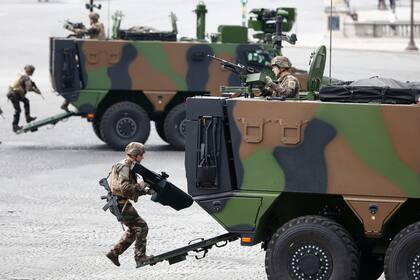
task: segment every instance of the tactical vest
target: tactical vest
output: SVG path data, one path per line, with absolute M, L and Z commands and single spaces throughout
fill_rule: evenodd
M 119 173 L 122 169 L 124 167 L 130 167 L 131 164 L 125 159 L 124 159 L 113 166 L 111 170 L 109 183 L 110 185 L 111 190 L 114 195 L 122 197 L 125 197 L 122 191 L 119 177 Z M 133 178 L 131 178 L 133 182 L 131 183 L 136 183 L 136 180 L 134 176 Z
M 15 92 L 15 93 L 20 95 L 24 97 L 27 92 L 27 82 L 30 82 L 30 78 L 26 75 L 24 74 L 22 74 L 18 76 L 14 82 L 10 84 L 9 88 L 9 92 Z

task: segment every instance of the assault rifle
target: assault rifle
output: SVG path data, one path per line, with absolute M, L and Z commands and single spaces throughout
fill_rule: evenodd
M 123 219 L 122 213 L 121 212 L 118 207 L 117 196 L 113 195 L 107 180 L 107 178 L 102 178 L 99 182 L 100 185 L 104 187 L 107 192 L 107 195 L 101 196 L 101 199 L 106 199 L 107 203 L 103 206 L 102 210 L 106 211 L 109 209 L 112 214 L 116 217 L 118 221 L 122 223 Z
M 41 92 L 34 81 L 32 81 L 32 88 L 31 90 L 40 95 L 42 98 L 42 99 L 46 100 L 45 99 Z
M 218 61 L 219 61 L 223 68 L 228 70 L 234 73 L 239 75 L 242 83 L 246 78 L 246 75 L 257 72 L 254 68 L 243 65 L 238 63 L 238 64 L 233 63 L 215 56 L 215 55 L 208 54 L 207 56 Z
M 65 20 L 64 23 L 63 28 L 72 32 L 75 32 L 76 29 L 82 30 L 86 30 L 86 29 L 85 25 L 81 22 L 77 22 L 75 23 L 68 20 Z M 72 34 L 68 35 L 68 38 L 74 37 L 78 38 L 82 38 L 85 34 L 84 32 L 79 32 Z
M 191 196 L 181 190 L 167 180 L 169 175 L 162 171 L 161 174 L 156 173 L 148 169 L 142 165 L 137 163 L 133 166 L 132 171 L 141 176 L 145 182 L 149 185 L 151 189 L 155 191 L 151 198 L 152 201 L 160 203 L 160 204 L 169 206 L 173 208 L 178 211 L 182 209 L 187 208 L 191 206 L 193 202 Z
M 75 29 L 86 29 L 85 25 L 81 22 L 72 22 L 68 20 L 65 20 L 64 23 L 63 27 L 68 30 L 71 31 L 73 31 Z
M 245 93 L 246 98 L 249 94 L 252 99 L 254 96 L 252 90 L 253 86 L 258 84 L 265 83 L 265 79 L 264 82 L 260 81 L 261 77 L 265 78 L 265 74 L 260 73 L 255 69 L 251 67 L 240 64 L 235 64 L 226 60 L 217 57 L 213 55 L 206 55 L 212 59 L 219 60 L 222 67 L 234 73 L 239 75 L 240 80 L 241 84 L 241 88 L 246 88 Z

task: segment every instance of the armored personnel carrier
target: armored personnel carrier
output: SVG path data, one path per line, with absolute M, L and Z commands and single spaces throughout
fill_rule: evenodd
M 193 39 L 177 38 L 177 28 L 174 22 L 172 31 L 162 32 L 149 28 L 120 29 L 122 14 L 115 15 L 114 20 L 113 39 L 104 41 L 74 38 L 50 38 L 50 70 L 54 89 L 77 109 L 77 114 L 92 122 L 93 129 L 97 136 L 111 147 L 118 150 L 123 148 L 126 144 L 132 141 L 146 142 L 150 132 L 150 121 L 154 120 L 159 136 L 177 149 L 183 149 L 185 145 L 185 99 L 197 95 L 206 95 L 217 96 L 221 94 L 219 89 L 220 85 L 240 85 L 239 77 L 227 71 L 220 71 L 218 63 L 208 59 L 206 54 L 213 54 L 234 62 L 253 67 L 259 71 L 269 70 L 272 53 L 265 49 L 269 45 L 272 50 L 271 42 L 251 43 L 248 39 L 248 27 L 220 25 L 217 34 L 211 35 L 211 42 L 205 40 L 205 17 L 207 10 L 205 4 L 199 3 L 195 11 L 197 15 L 197 38 Z M 295 19 L 295 9 L 283 9 L 279 8 L 272 11 L 261 9 L 251 11 L 255 16 L 250 19 L 250 27 L 258 31 L 259 37 L 273 31 L 272 21 L 278 14 L 283 16 L 283 31 L 290 31 Z
M 371 86 L 366 81 L 319 88 L 325 65 L 326 49 L 322 46 L 315 52 L 308 75 L 308 92 L 300 94 L 298 98 L 254 97 L 248 86 L 264 82 L 264 74 L 254 73 L 248 75 L 242 97 L 195 97 L 187 99 L 186 142 L 185 166 L 189 193 L 200 206 L 227 230 L 225 234 L 157 256 L 144 265 L 166 260 L 172 263 L 184 260 L 187 251 L 204 252 L 204 256 L 212 246 L 240 239 L 243 246 L 261 245 L 266 252 L 265 266 L 268 279 L 373 280 L 385 272 L 385 278 L 392 280 L 419 278 L 420 242 L 420 151 L 417 146 L 420 141 L 420 85 L 404 83 L 398 88 Z
M 186 166 L 189 192 L 198 204 L 231 233 L 237 233 L 244 245 L 261 244 L 266 251 L 265 266 L 268 279 L 377 279 L 384 270 L 386 279 L 415 279 L 419 278 L 420 242 L 420 152 L 418 148 L 420 141 L 420 121 L 419 88 L 393 89 L 387 87 L 338 85 L 323 87 L 318 94 L 317 89 L 324 66 L 325 48 L 320 48 L 312 63 L 308 87 L 314 90 L 311 94 L 303 94 L 297 99 L 284 101 L 276 98 L 232 98 L 212 97 L 192 98 L 187 100 L 187 123 Z M 258 78 L 249 77 L 248 82 L 258 82 Z

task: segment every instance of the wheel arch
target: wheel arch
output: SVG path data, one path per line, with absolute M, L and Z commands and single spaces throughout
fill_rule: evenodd
M 106 110 L 111 106 L 116 103 L 124 101 L 129 101 L 134 103 L 138 105 L 144 109 L 150 116 L 153 112 L 153 106 L 151 102 L 147 98 L 142 91 L 128 91 L 114 90 L 110 90 L 106 95 L 99 103 L 96 111 L 94 117 L 93 122 L 100 122 L 101 119 Z
M 406 227 L 416 222 L 420 221 L 420 211 L 418 205 L 420 205 L 420 199 L 411 198 L 404 202 L 401 206 L 395 213 L 388 221 L 385 225 L 384 231 L 384 235 L 388 238 L 392 238 L 399 232 Z

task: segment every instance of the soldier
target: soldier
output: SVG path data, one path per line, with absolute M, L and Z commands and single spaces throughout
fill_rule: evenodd
M 139 196 L 147 194 L 153 194 L 153 191 L 149 189 L 147 183 L 143 182 L 138 183 L 135 174 L 131 169 L 134 164 L 141 161 L 144 157 L 145 150 L 143 144 L 136 142 L 131 142 L 125 149 L 127 157 L 113 166 L 110 175 L 110 186 L 112 193 L 118 197 L 118 204 L 123 217 L 123 223 L 127 228 L 120 240 L 106 255 L 116 266 L 120 266 L 118 258 L 125 250 L 129 248 L 132 243 L 135 242 L 134 252 L 136 264 L 138 265 L 152 257 L 146 255 L 146 239 L 148 232 L 148 227 L 146 222 L 140 217 L 135 209 L 129 201 L 130 200 L 137 202 Z
M 19 126 L 20 112 L 21 114 L 20 101 L 24 104 L 25 115 L 27 123 L 29 123 L 37 118 L 35 117 L 30 117 L 30 105 L 29 100 L 25 97 L 27 92 L 32 91 L 42 96 L 41 91 L 37 87 L 35 83 L 31 80 L 30 76 L 32 76 L 36 68 L 32 65 L 26 65 L 24 68 L 25 73 L 19 75 L 18 77 L 9 87 L 7 95 L 8 99 L 12 102 L 15 112 L 12 124 L 14 133 L 19 131 L 23 127 Z
M 99 14 L 95 12 L 91 12 L 89 15 L 90 23 L 90 28 L 86 29 L 87 28 L 81 29 L 73 29 L 73 32 L 78 35 L 81 35 L 81 37 L 84 35 L 88 35 L 90 39 L 106 40 L 104 24 L 99 22 Z M 60 108 L 67 112 L 70 112 L 68 108 L 68 107 L 70 103 L 67 99 L 62 104 Z
M 290 72 L 291 64 L 288 58 L 283 56 L 277 56 L 272 59 L 271 63 L 273 72 L 278 79 L 275 83 L 268 75 L 266 78 L 266 83 L 265 87 L 261 90 L 263 96 L 272 96 L 290 98 L 297 97 L 300 87 L 299 81 Z
M 79 29 L 75 29 L 73 30 L 76 34 L 83 35 L 88 35 L 90 39 L 106 40 L 105 31 L 105 29 L 103 23 L 99 22 L 99 14 L 95 12 L 91 12 L 89 15 L 90 23 L 90 28 Z

